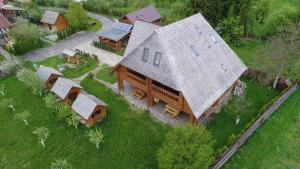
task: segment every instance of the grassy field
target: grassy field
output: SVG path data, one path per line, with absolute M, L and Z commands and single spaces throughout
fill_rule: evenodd
M 98 65 L 98 64 L 94 58 L 82 56 L 81 58 L 82 58 L 83 63 L 73 68 L 68 68 L 68 67 L 62 72 L 66 78 L 75 78 L 85 74 L 95 69 Z M 58 69 L 58 65 L 66 64 L 67 63 L 66 59 L 62 58 L 58 56 L 54 56 L 52 57 L 51 57 L 36 63 L 36 64 L 51 67 L 57 69 Z M 31 67 L 32 69 L 32 62 L 28 62 L 27 60 L 26 65 L 26 67 Z
M 89 23 L 94 23 L 94 24 L 89 26 L 88 29 L 88 31 L 95 32 L 98 30 L 102 27 L 102 23 L 98 20 L 94 18 L 89 18 Z
M 276 111 L 266 123 L 260 128 L 255 133 L 241 148 L 229 161 L 224 168 L 229 169 L 239 169 L 244 168 L 251 169 L 264 168 L 293 169 L 300 168 L 300 110 L 300 89 L 295 94 L 290 97 L 286 103 Z
M 149 117 L 147 113 L 134 110 L 119 96 L 92 80 L 85 80 L 82 84 L 88 92 L 95 94 L 102 99 L 109 105 L 108 112 L 108 118 L 96 126 L 101 128 L 104 134 L 104 143 L 100 145 L 99 151 L 95 145 L 91 144 L 86 136 L 87 128 L 80 126 L 77 131 L 73 128 L 67 127 L 65 122 L 58 121 L 53 112 L 45 107 L 44 102 L 40 96 L 35 96 L 20 82 L 14 76 L 0 81 L 0 85 L 4 85 L 6 89 L 6 93 L 5 98 L 13 98 L 15 103 L 16 112 L 12 112 L 5 109 L 0 108 L 0 168 L 19 169 L 19 168 L 38 169 L 47 169 L 55 159 L 66 159 L 77 169 L 90 169 L 103 168 L 107 169 L 144 168 L 157 168 L 156 153 L 162 142 L 165 134 L 169 128 L 159 122 L 155 122 Z M 46 141 L 46 146 L 44 149 L 37 139 L 31 132 L 41 126 L 46 127 L 51 131 L 49 137 Z M 23 122 L 14 118 L 15 114 L 23 111 L 28 110 L 31 114 L 28 127 L 25 126 Z M 4 98 L 1 94 L 0 100 Z
M 247 84 L 246 95 L 246 101 L 248 105 L 246 110 L 240 115 L 240 123 L 237 125 L 235 124 L 237 115 L 235 113 L 235 109 L 233 105 L 233 100 L 229 101 L 228 105 L 223 108 L 221 112 L 212 116 L 212 121 L 208 124 L 208 128 L 216 140 L 217 142 L 215 146 L 215 150 L 220 150 L 222 147 L 227 145 L 230 141 L 230 136 L 233 134 L 237 135 L 241 132 L 250 121 L 258 115 L 260 109 L 271 100 L 276 97 L 279 93 L 273 89 L 269 89 L 262 85 L 254 81 L 249 80 L 245 78 L 241 79 Z
M 116 82 L 117 81 L 117 77 L 116 74 L 111 72 L 112 70 L 112 68 L 107 66 L 103 66 L 105 67 L 99 71 L 96 75 L 96 79 L 97 78 L 101 80 L 103 80 L 112 84 Z
M 271 0 L 271 12 L 275 12 L 281 9 L 283 5 L 289 4 L 287 5 L 295 6 L 299 5 L 299 0 Z

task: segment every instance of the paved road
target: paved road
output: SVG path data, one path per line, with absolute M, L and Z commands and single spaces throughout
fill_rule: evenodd
M 102 28 L 96 32 L 81 32 L 56 44 L 50 47 L 38 49 L 34 51 L 25 54 L 24 57 L 29 60 L 36 61 L 40 60 L 59 54 L 64 50 L 67 49 L 71 49 L 83 43 L 86 43 L 91 42 L 97 38 L 97 36 L 96 36 L 100 31 L 108 28 L 112 25 L 113 21 L 113 20 L 109 18 L 104 16 L 91 13 L 88 13 L 89 16 L 93 18 L 98 19 L 101 23 L 102 21 Z

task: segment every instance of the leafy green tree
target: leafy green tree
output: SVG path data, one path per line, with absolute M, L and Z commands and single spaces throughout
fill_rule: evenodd
M 69 126 L 74 126 L 76 129 L 77 130 L 80 120 L 80 119 L 73 111 L 70 116 L 67 118 L 66 117 L 66 121 L 68 125 Z
M 24 6 L 25 9 L 27 14 L 27 18 L 31 21 L 37 23 L 39 23 L 41 19 L 42 15 L 42 12 L 38 6 L 37 3 L 33 2 L 35 1 L 31 1 L 27 3 Z
M 80 3 L 71 2 L 69 6 L 68 11 L 66 14 L 66 17 L 71 28 L 73 28 L 79 30 L 86 30 L 88 25 L 88 17 L 84 9 Z
M 10 30 L 8 34 L 10 38 L 13 42 L 13 52 L 18 55 L 23 54 L 32 50 L 39 48 L 43 46 L 43 41 L 41 41 L 42 32 L 41 32 L 39 27 L 37 25 L 31 24 L 23 20 L 19 19 L 18 21 L 17 19 L 17 24 Z
M 257 21 L 258 19 L 260 23 L 264 23 L 264 21 L 269 15 L 271 7 L 271 1 L 269 0 L 258 0 L 256 7 L 257 5 Z
M 212 163 L 214 159 L 213 152 L 213 146 L 214 142 L 211 135 L 204 126 L 177 126 L 167 133 L 165 140 L 162 146 L 159 150 L 158 155 L 158 160 L 159 168 L 164 169 L 184 169 L 188 168 L 191 169 L 207 169 Z
M 101 129 L 95 128 L 97 129 L 91 130 L 89 130 L 88 134 L 87 134 L 89 138 L 90 142 L 96 145 L 97 149 L 99 149 L 99 144 L 103 142 L 104 136 L 102 133 Z
M 17 74 L 17 78 L 21 81 L 26 85 L 32 89 L 33 94 L 39 94 L 41 95 L 44 89 L 44 82 L 38 77 L 37 76 L 34 72 L 26 68 L 24 68 L 20 70 L 19 71 Z
M 28 111 L 24 111 L 21 113 L 17 113 L 15 116 L 16 119 L 22 120 L 25 124 L 26 125 L 28 126 L 28 118 L 30 117 L 30 113 Z
M 59 101 L 58 101 L 56 96 L 54 94 L 50 93 L 48 94 L 44 97 L 45 104 L 46 102 L 46 107 L 50 109 L 58 109 Z
M 55 160 L 55 161 L 51 163 L 50 169 L 74 169 L 74 168 L 65 158 L 64 160 L 60 159 L 59 160 Z
M 226 42 L 234 45 L 238 45 L 238 44 L 240 40 L 243 35 L 243 27 L 240 22 L 240 18 L 238 17 L 230 17 L 232 18 L 227 18 L 222 21 L 218 26 L 220 35 L 223 37 Z
M 252 34 L 253 28 L 254 23 L 255 25 L 256 15 L 256 7 L 254 1 L 255 0 L 243 0 L 241 3 L 240 11 L 239 13 L 240 19 L 244 29 L 243 32 L 245 37 L 248 37 L 251 32 Z
M 38 135 L 37 136 L 40 142 L 43 146 L 44 148 L 45 146 L 45 142 L 49 135 L 49 129 L 44 127 L 40 127 L 35 130 L 33 132 L 34 135 Z
M 56 5 L 54 6 L 60 7 L 67 8 L 70 2 L 72 2 L 72 0 L 55 0 L 54 4 Z

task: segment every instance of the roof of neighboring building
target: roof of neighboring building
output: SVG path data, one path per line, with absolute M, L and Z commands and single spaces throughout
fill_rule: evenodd
M 62 53 L 62 54 L 70 56 L 75 56 L 77 52 L 73 50 L 65 49 Z
M 12 25 L 8 20 L 6 17 L 1 14 L 0 15 L 0 29 L 8 28 L 12 26 Z
M 5 10 L 18 11 L 23 11 L 24 9 L 17 7 L 15 7 L 11 5 L 2 5 L 0 8 Z
M 51 90 L 53 92 L 57 95 L 62 99 L 65 99 L 68 94 L 73 87 L 79 88 L 83 88 L 78 84 L 76 83 L 71 80 L 59 77 L 57 81 L 55 83 Z
M 51 24 L 55 24 L 57 20 L 59 15 L 60 15 L 59 12 L 49 11 L 45 11 L 42 17 L 41 22 L 44 23 Z
M 101 100 L 92 95 L 80 93 L 77 98 L 74 102 L 71 107 L 72 109 L 73 110 L 86 120 L 91 116 L 97 105 L 98 106 L 107 106 L 107 104 Z
M 128 67 L 133 70 L 138 72 L 178 91 L 182 93 L 189 106 L 197 119 L 217 100 L 229 89 L 247 68 L 244 64 L 234 52 L 210 25 L 200 13 L 190 17 L 170 25 L 164 27 L 160 27 L 152 24 L 139 21 L 135 23 L 124 57 L 119 64 Z M 145 48 L 149 48 L 149 53 L 147 58 L 147 62 L 143 61 L 143 53 Z M 155 65 L 155 57 L 157 51 L 158 54 Z M 161 56 L 159 60 L 160 53 Z
M 111 40 L 118 41 L 122 39 L 124 37 L 129 34 L 133 26 L 134 25 L 123 23 L 117 22 L 113 24 L 111 28 L 100 32 L 99 35 L 100 36 Z
M 125 15 L 129 20 L 130 22 L 134 24 L 136 20 L 140 20 L 151 23 L 152 22 L 156 21 L 160 19 L 161 19 L 161 17 L 160 13 L 156 10 L 154 6 L 150 5 L 150 6 L 143 8 L 131 13 Z
M 37 76 L 42 79 L 42 80 L 46 82 L 49 78 L 52 75 L 56 75 L 63 76 L 60 72 L 55 69 L 41 65 L 37 71 Z

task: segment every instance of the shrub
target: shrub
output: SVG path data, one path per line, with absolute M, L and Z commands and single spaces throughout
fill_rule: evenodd
M 65 160 L 61 160 L 61 159 L 59 160 L 55 160 L 55 161 L 51 163 L 50 169 L 74 169 L 74 167 L 69 163 L 68 162 L 68 161 L 64 159 Z
M 225 18 L 218 26 L 219 32 L 220 34 L 224 39 L 227 42 L 234 45 L 238 45 L 238 44 L 240 40 L 243 35 L 243 27 L 240 22 L 240 18 L 238 17 L 233 17 L 229 18 Z
M 99 144 L 105 141 L 103 141 L 104 135 L 102 133 L 101 129 L 97 129 L 97 128 L 93 130 L 89 130 L 89 133 L 88 131 L 87 135 L 89 138 L 90 142 L 96 145 L 97 149 L 99 149 Z
M 71 112 L 71 111 L 70 107 L 66 104 L 62 103 L 61 105 L 60 103 L 57 114 L 57 118 L 60 120 L 64 120 L 66 119 L 72 115 Z
M 106 44 L 101 41 L 94 41 L 93 44 L 95 47 L 106 50 L 112 52 L 116 53 L 119 51 L 115 49 L 110 47 L 110 46 Z
M 192 169 L 206 169 L 212 163 L 214 159 L 213 152 L 213 147 L 214 141 L 211 135 L 204 126 L 177 126 L 167 133 L 165 140 L 162 146 L 159 150 L 158 155 L 158 163 L 160 168 L 165 169 L 177 168 L 178 169 L 183 169 L 187 168 Z
M 2 72 L 6 75 L 14 75 L 22 68 L 22 64 L 21 60 L 17 59 L 18 58 L 14 58 L 12 59 L 7 59 L 1 62 L 0 65 L 0 72 Z
M 20 70 L 19 70 L 17 74 L 17 78 L 21 81 L 28 87 L 32 89 L 33 94 L 39 94 L 41 95 L 44 90 L 44 82 L 38 77 L 37 76 L 34 72 L 28 69 L 24 68 Z
M 55 95 L 50 93 L 51 94 L 47 94 L 44 98 L 45 104 L 46 102 L 46 107 L 50 109 L 54 109 L 58 110 L 59 101 L 58 101 L 56 96 Z

